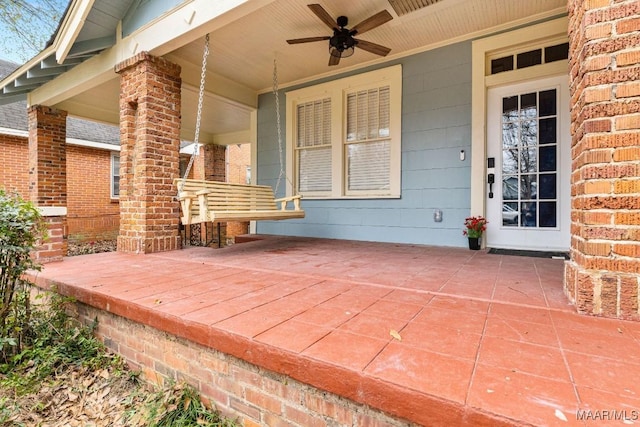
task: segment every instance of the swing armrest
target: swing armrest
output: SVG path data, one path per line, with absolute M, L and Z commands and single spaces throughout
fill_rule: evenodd
M 181 205 L 183 214 L 182 219 L 183 224 L 190 224 L 196 222 L 202 222 L 209 221 L 209 215 L 208 205 L 206 201 L 206 196 L 214 191 L 205 189 L 194 192 L 180 192 L 178 199 Z M 198 212 L 197 217 L 194 216 L 191 208 L 196 199 L 198 202 Z
M 293 195 L 295 196 L 290 196 L 276 199 L 274 200 L 276 203 L 280 203 L 280 210 L 286 210 L 287 204 L 288 202 L 292 201 L 294 205 L 294 210 L 298 211 L 301 210 L 300 207 L 300 200 L 302 199 L 302 195 Z
M 190 192 L 186 192 L 182 191 L 184 192 L 180 192 L 178 196 L 178 200 L 181 201 L 188 199 L 194 199 L 197 197 L 195 193 Z

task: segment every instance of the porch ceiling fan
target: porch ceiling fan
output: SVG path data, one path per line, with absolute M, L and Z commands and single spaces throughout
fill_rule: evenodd
M 353 55 L 356 46 L 364 50 L 381 56 L 385 56 L 390 52 L 390 48 L 375 43 L 353 37 L 375 28 L 389 21 L 394 17 L 386 10 L 384 10 L 373 15 L 356 25 L 351 29 L 347 28 L 348 20 L 347 16 L 339 16 L 335 21 L 331 16 L 320 4 L 309 4 L 308 6 L 315 15 L 324 23 L 333 30 L 333 36 L 323 36 L 292 39 L 286 41 L 290 44 L 296 44 L 329 40 L 329 50 L 330 56 L 328 65 L 331 66 L 339 64 L 340 59 Z

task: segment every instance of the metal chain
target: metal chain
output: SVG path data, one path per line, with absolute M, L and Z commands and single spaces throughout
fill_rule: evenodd
M 207 61 L 209 54 L 209 45 L 210 37 L 208 33 L 205 38 L 205 43 L 202 62 L 201 75 L 197 108 L 195 131 L 193 146 L 193 151 L 189 162 L 184 174 L 183 178 L 178 187 L 178 193 L 181 192 L 195 160 L 199 153 L 199 146 L 198 148 L 202 113 L 202 108 L 205 89 L 206 73 Z
M 280 169 L 276 185 L 275 192 L 276 196 L 278 193 L 278 189 L 282 178 L 285 174 L 284 169 L 282 142 L 281 121 L 278 85 L 277 64 L 277 58 L 274 58 L 273 65 L 273 91 L 275 98 L 276 117 L 279 158 Z

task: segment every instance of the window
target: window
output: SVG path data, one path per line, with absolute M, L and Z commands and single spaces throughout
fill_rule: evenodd
M 388 191 L 390 182 L 389 91 L 389 85 L 383 87 L 359 91 L 347 94 L 347 109 L 346 120 L 347 124 L 346 147 L 346 163 L 347 189 L 348 193 L 363 191 Z
M 331 174 L 332 170 L 331 165 L 332 150 L 331 141 L 331 98 L 326 98 L 297 105 L 297 114 L 296 153 L 297 175 L 296 180 L 299 192 L 303 193 L 316 192 L 327 192 L 331 190 L 332 180 Z
M 306 197 L 327 198 L 367 198 L 400 196 L 401 106 L 401 65 L 349 77 L 287 93 L 287 139 L 289 176 L 293 176 L 296 190 Z
M 495 58 L 491 58 L 490 63 L 490 74 L 497 74 L 502 72 L 514 70 L 514 54 L 516 58 L 516 68 L 520 69 L 542 64 L 550 63 L 568 59 L 569 43 L 561 43 L 559 44 L 551 45 L 527 51 Z
M 120 171 L 120 158 L 119 153 L 112 153 L 111 158 L 111 198 L 119 198 L 119 193 Z

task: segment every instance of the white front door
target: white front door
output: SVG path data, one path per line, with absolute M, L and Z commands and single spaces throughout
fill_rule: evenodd
M 570 181 L 571 169 L 570 148 L 568 76 L 543 79 L 512 85 L 489 89 L 487 112 L 487 200 L 486 208 L 488 224 L 486 242 L 486 247 L 531 250 L 568 251 L 570 244 Z

